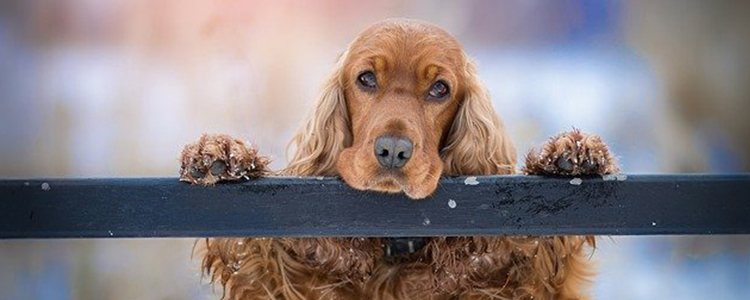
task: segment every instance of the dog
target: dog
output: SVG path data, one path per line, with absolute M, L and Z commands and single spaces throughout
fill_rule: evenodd
M 516 174 L 516 151 L 477 74 L 477 69 L 454 37 L 437 26 L 417 20 L 391 19 L 374 24 L 359 34 L 338 59 L 332 73 L 325 82 L 312 112 L 290 143 L 296 150 L 287 167 L 276 174 L 267 170 L 269 159 L 259 155 L 255 148 L 227 135 L 205 135 L 182 150 L 181 180 L 210 186 L 217 182 L 277 174 L 300 176 L 339 176 L 353 189 L 405 194 L 412 199 L 423 199 L 433 193 L 441 176 Z M 203 248 L 202 270 L 214 281 L 222 284 L 226 299 L 270 300 L 367 299 L 387 300 L 408 299 L 587 299 L 586 287 L 592 275 L 588 252 L 594 245 L 594 238 L 585 236 L 465 236 L 410 239 L 362 238 L 228 238 L 206 239 L 199 243 Z M 601 137 L 572 130 L 551 138 L 542 148 L 528 152 L 522 173 L 561 176 L 601 175 L 618 172 L 620 168 Z

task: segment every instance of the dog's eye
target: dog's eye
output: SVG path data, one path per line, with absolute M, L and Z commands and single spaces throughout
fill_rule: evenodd
M 435 82 L 431 87 L 429 93 L 429 97 L 433 98 L 438 99 L 442 98 L 449 94 L 450 91 L 449 86 L 443 81 L 442 80 Z
M 358 83 L 362 86 L 366 88 L 374 89 L 377 85 L 377 81 L 374 73 L 370 71 L 366 71 L 359 75 L 358 79 Z

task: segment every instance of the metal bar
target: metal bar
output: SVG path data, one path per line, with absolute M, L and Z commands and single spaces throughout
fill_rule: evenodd
M 211 187 L 196 186 L 180 182 L 175 178 L 0 180 L 0 238 L 61 238 L 249 236 L 284 237 L 341 236 L 379 237 L 457 235 L 547 235 L 570 234 L 612 235 L 677 234 L 750 234 L 750 174 L 716 175 L 630 175 L 626 178 L 584 178 L 580 184 L 568 178 L 546 178 L 531 176 L 477 176 L 478 185 L 465 178 L 443 178 L 434 196 L 415 202 L 402 195 L 355 191 L 336 178 L 264 178 L 241 183 L 221 184 Z

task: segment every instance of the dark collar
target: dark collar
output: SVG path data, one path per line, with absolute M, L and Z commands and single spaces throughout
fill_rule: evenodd
M 419 251 L 427 243 L 427 238 L 423 237 L 400 237 L 396 238 L 384 238 L 383 246 L 386 259 L 392 259 L 401 256 L 406 256 L 414 253 Z

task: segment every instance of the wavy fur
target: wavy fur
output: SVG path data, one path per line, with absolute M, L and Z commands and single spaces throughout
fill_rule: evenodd
M 288 149 L 294 147 L 295 152 L 288 165 L 282 172 L 289 175 L 306 176 L 336 176 L 336 162 L 339 154 L 347 147 L 351 145 L 352 137 L 351 128 L 347 111 L 343 87 L 343 70 L 344 62 L 349 53 L 347 49 L 339 58 L 335 65 L 334 70 L 325 81 L 320 93 L 317 98 L 314 108 L 305 121 L 303 126 L 299 129 L 290 142 Z
M 472 175 L 511 174 L 515 172 L 516 166 L 516 151 L 510 139 L 506 134 L 503 124 L 493 107 L 488 92 L 481 83 L 474 64 L 466 57 L 467 63 L 465 69 L 467 90 L 460 108 L 454 119 L 446 145 L 441 152 L 445 167 L 444 172 L 449 175 Z

